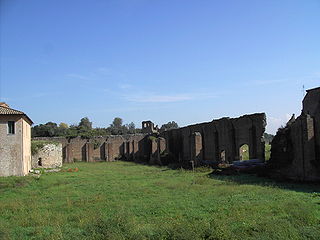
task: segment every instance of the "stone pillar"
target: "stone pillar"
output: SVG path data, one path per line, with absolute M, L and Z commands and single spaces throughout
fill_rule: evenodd
M 134 161 L 139 161 L 139 157 L 141 156 L 141 152 L 140 154 L 141 149 L 139 149 L 139 142 L 135 140 L 133 142 L 133 157 Z
M 151 164 L 155 164 L 156 162 L 158 146 L 158 144 L 156 140 L 157 139 L 150 140 L 151 142 L 150 146 L 151 148 L 149 162 Z
M 199 132 L 195 132 L 191 134 L 190 149 L 191 147 L 191 161 L 193 161 L 195 166 L 199 166 L 202 159 L 202 137 L 200 133 Z
M 69 163 L 73 163 L 74 162 L 73 159 L 73 151 L 72 146 L 71 144 L 67 144 L 66 147 L 66 157 L 65 162 Z
M 114 144 L 110 143 L 105 144 L 107 145 L 107 151 L 108 161 L 114 161 L 113 152 L 113 145 Z
M 309 177 L 308 176 L 316 175 L 314 171 L 315 171 L 315 168 L 312 163 L 316 162 L 316 149 L 315 138 L 314 119 L 309 115 L 303 116 L 302 123 L 303 152 L 303 162 L 304 180 Z
M 122 152 L 120 152 L 121 158 L 126 158 L 127 149 L 127 145 L 126 142 L 123 142 L 122 145 Z
M 109 159 L 109 155 L 108 153 L 109 147 L 108 149 L 108 144 L 106 141 L 104 145 L 105 149 L 105 159 L 108 163 Z
M 126 159 L 129 160 L 130 160 L 131 156 L 130 152 L 131 154 L 130 142 L 128 142 L 130 141 L 126 142 L 127 147 L 126 148 L 127 152 L 126 153 Z
M 133 139 L 132 144 L 132 160 L 135 161 L 136 153 L 135 139 L 134 141 Z
M 94 162 L 93 155 L 94 147 L 92 143 L 87 142 L 85 145 L 86 153 L 86 161 L 89 162 Z
M 158 139 L 157 137 L 157 145 L 156 160 L 157 164 L 162 165 L 161 156 L 161 154 L 165 151 L 166 147 L 166 143 L 164 138 L 159 137 Z
M 166 142 L 164 138 L 160 137 L 158 139 L 158 148 L 160 152 L 161 155 L 166 149 Z

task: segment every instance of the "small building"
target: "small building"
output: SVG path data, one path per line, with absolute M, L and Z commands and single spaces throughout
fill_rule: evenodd
M 0 102 L 0 176 L 22 176 L 27 175 L 31 167 L 31 126 L 33 123 L 31 119 L 24 113 L 20 111 L 10 108 L 5 102 Z

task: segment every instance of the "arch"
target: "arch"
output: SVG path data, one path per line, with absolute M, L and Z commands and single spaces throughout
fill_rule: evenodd
M 226 152 L 227 151 L 224 150 L 220 151 L 220 162 L 224 162 L 222 163 L 226 162 Z
M 239 151 L 239 160 L 241 161 L 245 161 L 250 159 L 250 152 L 249 145 L 247 144 L 242 144 L 241 146 L 240 144 Z
M 42 166 L 42 158 L 40 156 L 38 159 L 38 166 Z

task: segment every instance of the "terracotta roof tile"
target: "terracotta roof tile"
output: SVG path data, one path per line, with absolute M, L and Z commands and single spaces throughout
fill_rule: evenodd
M 24 113 L 20 111 L 13 109 L 1 106 L 0 107 L 0 114 L 13 115 L 11 114 L 18 115 L 23 115 Z
M 21 115 L 25 117 L 29 120 L 31 124 L 33 123 L 31 119 L 24 113 L 22 112 L 8 107 L 0 106 L 0 115 Z

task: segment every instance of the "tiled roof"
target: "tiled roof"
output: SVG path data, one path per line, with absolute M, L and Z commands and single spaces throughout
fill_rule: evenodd
M 13 115 L 11 114 L 16 115 L 24 115 L 24 113 L 20 111 L 5 107 L 1 106 L 0 107 L 0 114 Z
M 27 118 L 28 122 L 29 120 L 31 124 L 33 124 L 32 120 L 24 113 L 22 112 L 8 107 L 0 106 L 0 115 L 21 115 L 26 118 Z

